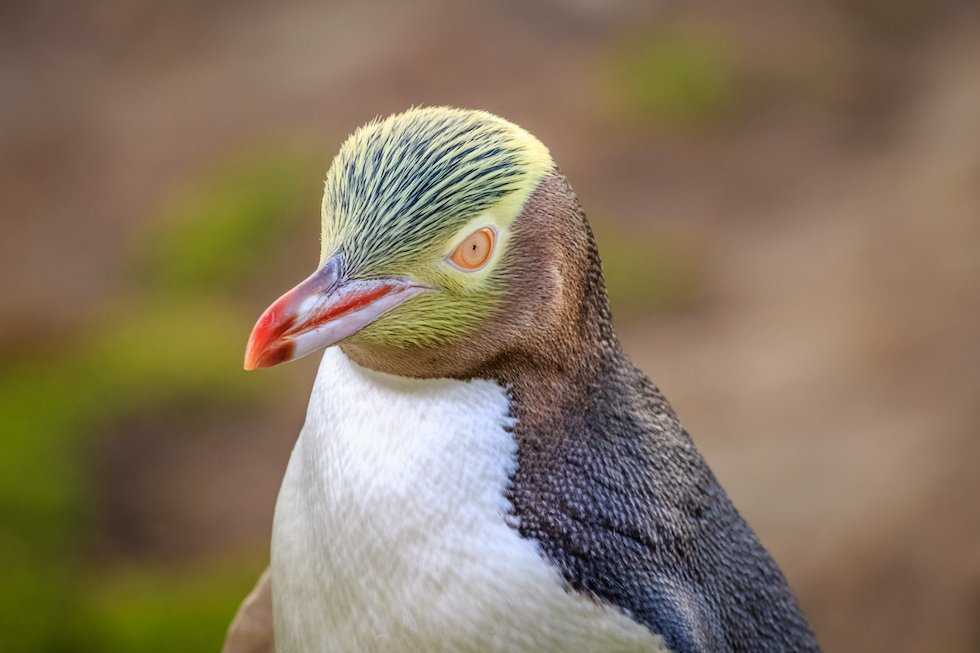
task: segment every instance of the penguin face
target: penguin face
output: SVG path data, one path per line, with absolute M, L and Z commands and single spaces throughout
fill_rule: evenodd
M 488 113 L 441 108 L 415 109 L 361 127 L 345 142 L 327 173 L 322 208 L 321 261 L 315 273 L 273 303 L 258 320 L 246 350 L 246 370 L 278 364 L 338 343 L 356 359 L 373 367 L 397 372 L 407 365 L 413 375 L 454 374 L 495 354 L 518 321 L 529 327 L 527 309 L 516 323 L 516 309 L 532 300 L 530 289 L 542 289 L 541 279 L 556 276 L 538 256 L 539 270 L 528 268 L 527 253 L 541 250 L 521 241 L 550 239 L 548 228 L 532 233 L 521 217 L 530 196 L 555 168 L 547 149 L 527 131 Z

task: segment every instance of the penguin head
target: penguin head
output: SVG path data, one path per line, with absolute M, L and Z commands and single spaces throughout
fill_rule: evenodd
M 546 147 L 526 130 L 489 113 L 446 108 L 418 108 L 364 125 L 346 140 L 327 172 L 323 197 L 320 263 L 314 273 L 274 302 L 256 322 L 246 349 L 245 369 L 273 366 L 337 344 L 354 360 L 373 369 L 409 376 L 469 376 L 496 357 L 524 349 L 547 349 L 549 341 L 568 332 L 566 321 L 574 322 L 592 246 L 591 234 L 574 196 L 556 168 Z

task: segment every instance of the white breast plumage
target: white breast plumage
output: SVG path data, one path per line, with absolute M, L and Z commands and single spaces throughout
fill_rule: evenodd
M 414 380 L 381 374 L 356 366 L 336 347 L 324 354 L 304 427 L 293 451 L 276 508 L 271 551 L 276 640 L 278 653 L 399 651 L 440 652 L 595 651 L 600 652 L 664 651 L 662 640 L 622 613 L 564 589 L 558 571 L 544 560 L 534 542 L 523 538 L 504 520 L 509 508 L 504 493 L 515 465 L 516 444 L 509 430 L 508 394 L 492 381 Z

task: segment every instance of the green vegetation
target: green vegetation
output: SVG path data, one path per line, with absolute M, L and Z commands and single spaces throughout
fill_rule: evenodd
M 89 480 L 81 449 L 116 419 L 184 398 L 203 397 L 209 401 L 250 402 L 278 396 L 271 379 L 243 379 L 240 352 L 252 319 L 227 302 L 234 289 L 247 283 L 255 250 L 290 236 L 302 215 L 299 205 L 316 196 L 318 179 L 309 179 L 310 166 L 296 158 L 264 157 L 231 165 L 180 200 L 137 249 L 138 285 L 103 311 L 82 334 L 58 350 L 22 360 L 0 372 L 0 412 L 4 417 L 3 455 L 0 459 L 0 542 L 9 562 L 0 599 L 0 649 L 7 653 L 98 651 L 105 653 L 137 651 L 217 651 L 232 611 L 253 580 L 257 563 L 176 578 L 170 571 L 107 571 L 92 579 L 80 553 L 88 539 Z
M 694 129 L 716 122 L 734 107 L 738 88 L 737 68 L 730 49 L 718 35 L 700 30 L 675 28 L 669 31 L 659 31 L 629 40 L 621 45 L 610 59 L 608 67 L 612 95 L 617 109 L 633 120 L 654 123 L 669 127 Z
M 215 569 L 186 570 L 176 574 L 144 569 L 117 573 L 113 578 L 93 584 L 89 599 L 92 621 L 98 624 L 97 643 L 91 650 L 106 651 L 138 651 L 142 653 L 171 653 L 175 651 L 219 651 L 226 630 L 241 599 L 250 591 L 256 580 L 255 571 L 260 565 L 249 559 Z
M 211 288 L 226 290 L 228 285 L 240 285 L 255 262 L 258 250 L 297 226 L 299 220 L 310 217 L 301 210 L 304 205 L 315 210 L 317 205 L 309 200 L 318 196 L 317 179 L 311 179 L 310 171 L 317 168 L 306 157 L 273 157 L 269 156 L 258 166 L 253 161 L 236 163 L 223 170 L 211 184 L 194 188 L 172 204 L 161 220 L 163 227 L 148 238 L 141 252 L 140 263 L 148 283 L 154 292 L 166 291 L 199 295 Z
M 594 229 L 601 254 L 608 293 L 613 314 L 618 318 L 632 318 L 650 314 L 681 310 L 690 307 L 702 297 L 704 286 L 704 270 L 705 258 L 697 242 L 691 235 L 662 230 L 632 230 L 604 221 L 594 221 Z

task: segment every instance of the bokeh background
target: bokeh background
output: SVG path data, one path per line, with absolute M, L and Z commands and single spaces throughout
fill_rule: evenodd
M 619 330 L 628 350 L 668 394 L 717 474 L 785 570 L 827 651 L 980 651 L 980 16 L 975 2 L 912 0 L 773 0 L 744 3 L 552 1 L 522 2 L 135 2 L 3 4 L 0 10 L 0 527 L 0 649 L 8 653 L 216 651 L 235 608 L 267 560 L 272 506 L 293 440 L 302 424 L 315 359 L 248 375 L 240 370 L 244 343 L 258 312 L 317 263 L 321 177 L 345 134 L 372 117 L 424 103 L 483 108 L 512 119 L 541 136 L 573 183 L 597 229 Z

